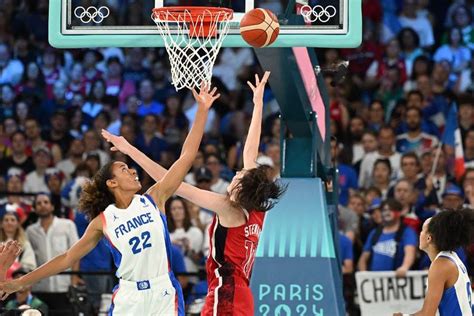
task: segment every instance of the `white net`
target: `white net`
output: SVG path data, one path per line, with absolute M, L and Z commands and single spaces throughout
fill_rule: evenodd
M 199 88 L 203 82 L 210 83 L 212 75 L 212 70 L 218 53 L 222 45 L 222 43 L 229 30 L 229 23 L 232 17 L 232 12 L 228 10 L 211 11 L 205 8 L 199 15 L 187 9 L 181 9 L 182 11 L 178 13 L 164 10 L 156 11 L 152 14 L 152 18 L 156 24 L 162 37 L 169 56 L 171 67 L 172 83 L 177 91 L 186 87 L 190 89 Z

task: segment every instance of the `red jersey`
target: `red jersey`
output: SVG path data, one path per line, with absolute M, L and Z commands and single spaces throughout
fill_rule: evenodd
M 209 228 L 210 242 L 209 255 L 206 266 L 209 291 L 204 310 L 202 315 L 245 315 L 249 313 L 249 308 L 253 309 L 253 301 L 249 286 L 249 282 L 254 262 L 257 247 L 265 216 L 265 212 L 253 211 L 247 214 L 247 222 L 243 225 L 231 228 L 224 227 L 219 223 L 217 215 L 215 216 Z

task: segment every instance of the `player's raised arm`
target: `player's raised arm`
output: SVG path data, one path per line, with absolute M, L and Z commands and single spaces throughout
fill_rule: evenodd
M 210 91 L 210 86 L 204 83 L 202 84 L 199 95 L 193 88 L 192 93 L 198 105 L 197 113 L 191 129 L 186 138 L 179 158 L 171 167 L 160 182 L 150 188 L 148 192 L 154 199 L 161 210 L 164 211 L 164 205 L 166 201 L 178 188 L 191 167 L 193 163 L 199 147 L 204 131 L 205 126 L 207 119 L 208 112 L 214 101 L 221 95 L 216 93 L 216 87 Z
M 271 72 L 266 71 L 261 80 L 259 78 L 257 74 L 255 76 L 255 86 L 250 82 L 246 82 L 253 91 L 253 99 L 254 107 L 251 122 L 249 129 L 248 135 L 244 146 L 243 155 L 244 169 L 248 170 L 257 167 L 256 162 L 259 150 L 261 131 L 262 118 L 263 106 L 263 95 L 266 83 Z
M 52 276 L 61 272 L 69 268 L 95 247 L 103 236 L 102 229 L 102 223 L 100 217 L 96 217 L 90 224 L 82 238 L 77 242 L 67 251 L 63 254 L 57 256 L 33 271 L 17 279 L 6 282 L 0 282 L 0 294 L 3 300 L 10 294 L 33 284 L 44 278 Z
M 168 170 L 152 160 L 132 145 L 122 136 L 116 136 L 102 129 L 102 135 L 106 140 L 112 144 L 111 150 L 115 151 L 119 151 L 127 155 L 148 173 L 154 180 L 158 182 L 164 177 Z M 213 211 L 219 214 L 225 211 L 228 206 L 228 202 L 225 195 L 216 193 L 209 191 L 200 189 L 184 182 L 178 187 L 176 194 L 205 209 Z

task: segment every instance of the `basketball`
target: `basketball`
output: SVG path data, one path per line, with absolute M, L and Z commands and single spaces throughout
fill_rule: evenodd
M 269 10 L 260 8 L 256 8 L 246 13 L 240 23 L 240 33 L 244 40 L 250 45 L 258 48 L 267 46 L 273 43 L 276 39 L 279 33 L 280 28 L 278 20 L 275 14 Z

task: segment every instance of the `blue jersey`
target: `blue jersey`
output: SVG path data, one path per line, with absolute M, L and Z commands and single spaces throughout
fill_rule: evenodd
M 440 257 L 449 259 L 457 267 L 458 273 L 458 277 L 456 283 L 451 287 L 444 290 L 438 309 L 441 316 L 459 316 L 472 315 L 471 306 L 471 299 L 472 293 L 470 280 L 464 265 L 455 252 L 445 251 L 441 251 L 434 260 Z

